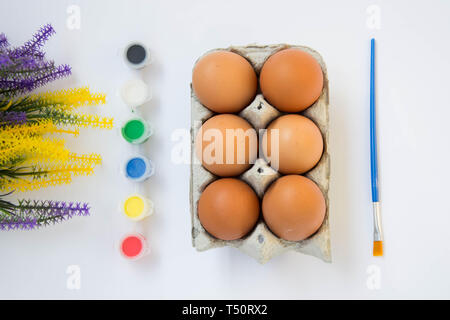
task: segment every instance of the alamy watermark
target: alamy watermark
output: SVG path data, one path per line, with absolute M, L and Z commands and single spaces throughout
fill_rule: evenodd
M 381 288 L 381 270 L 379 266 L 372 264 L 367 267 L 366 272 L 368 276 L 366 281 L 366 285 L 369 290 L 380 290 Z
M 66 12 L 68 16 L 66 20 L 66 25 L 69 30 L 79 30 L 81 27 L 81 10 L 80 6 L 76 5 L 71 5 L 67 7 Z
M 79 265 L 69 265 L 66 269 L 66 273 L 68 276 L 66 282 L 66 288 L 69 290 L 80 290 L 81 288 L 81 269 Z
M 371 5 L 367 7 L 366 12 L 368 15 L 366 22 L 367 29 L 368 28 L 372 30 L 377 30 L 381 29 L 381 8 L 377 5 Z
M 236 129 L 225 129 L 225 132 L 218 129 L 212 128 L 205 130 L 201 127 L 192 140 L 190 131 L 185 129 L 178 129 L 173 131 L 171 135 L 171 141 L 176 143 L 172 146 L 171 155 L 171 161 L 175 164 L 191 164 L 191 143 L 194 143 L 195 154 L 192 158 L 194 164 L 199 164 L 203 163 L 208 165 L 217 164 L 254 164 L 257 158 L 265 158 L 276 171 L 279 166 L 279 129 L 260 129 L 258 132 L 253 128 L 245 130 L 240 128 Z

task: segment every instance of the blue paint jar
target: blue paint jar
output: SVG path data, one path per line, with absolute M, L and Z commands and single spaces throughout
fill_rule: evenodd
M 124 175 L 129 179 L 136 182 L 143 181 L 150 177 L 154 172 L 154 168 L 152 163 L 147 157 L 140 155 L 135 155 L 130 157 L 124 162 L 123 169 Z

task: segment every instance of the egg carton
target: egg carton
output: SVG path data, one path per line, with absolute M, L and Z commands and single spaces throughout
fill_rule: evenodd
M 264 222 L 261 214 L 255 228 L 243 238 L 236 240 L 226 241 L 215 238 L 204 229 L 198 217 L 197 210 L 198 201 L 204 189 L 212 182 L 220 178 L 207 171 L 196 157 L 195 146 L 195 137 L 202 124 L 208 119 L 216 114 L 202 105 L 196 96 L 191 86 L 191 157 L 190 180 L 190 207 L 192 222 L 192 238 L 193 246 L 199 251 L 226 246 L 232 246 L 251 256 L 261 263 L 265 263 L 275 256 L 290 250 L 299 252 L 319 258 L 326 262 L 331 262 L 331 251 L 329 217 L 329 203 L 330 157 L 328 152 L 329 138 L 329 107 L 328 80 L 326 66 L 320 54 L 308 47 L 281 44 L 262 46 L 255 45 L 243 46 L 234 46 L 224 49 L 215 49 L 206 53 L 222 50 L 227 50 L 239 54 L 249 61 L 258 75 L 265 61 L 273 54 L 283 49 L 290 48 L 296 48 L 308 52 L 317 60 L 323 70 L 323 90 L 318 100 L 310 107 L 299 114 L 305 116 L 314 121 L 321 131 L 324 141 L 324 150 L 320 161 L 315 167 L 304 175 L 315 182 L 321 190 L 325 198 L 327 207 L 325 218 L 322 225 L 317 232 L 305 240 L 294 242 L 281 239 L 271 232 Z M 259 90 L 253 101 L 244 109 L 238 115 L 247 120 L 257 131 L 265 128 L 275 119 L 284 114 L 268 103 Z M 254 190 L 261 201 L 265 191 L 273 181 L 282 175 L 271 168 L 263 158 L 258 158 L 252 166 L 238 178 L 248 183 Z

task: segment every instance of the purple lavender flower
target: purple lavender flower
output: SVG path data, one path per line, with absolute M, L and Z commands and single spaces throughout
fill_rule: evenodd
M 37 59 L 34 57 L 30 56 L 27 56 L 23 57 L 19 58 L 21 59 L 17 59 L 16 63 L 19 62 L 20 64 L 17 68 L 21 71 L 25 71 L 30 70 L 30 72 L 33 72 L 33 69 L 38 68 L 42 69 L 47 68 L 53 67 L 55 63 L 51 62 L 48 62 Z
M 38 57 L 32 56 L 21 56 L 14 53 L 10 50 L 7 50 L 2 53 L 0 49 L 0 67 L 0 71 L 5 77 L 8 72 L 12 72 L 23 71 L 27 69 L 31 69 L 30 72 L 34 72 L 33 68 L 45 66 L 46 62 Z M 11 67 L 10 69 L 6 68 L 7 66 Z
M 40 49 L 44 44 L 55 32 L 54 28 L 49 24 L 42 27 L 36 34 L 34 34 L 32 39 L 27 42 L 21 47 L 17 48 L 13 51 L 15 55 L 23 56 L 32 55 L 36 54 L 43 57 L 41 50 Z
M 4 231 L 13 230 L 30 230 L 34 229 L 39 226 L 38 225 L 36 219 L 30 218 L 31 217 L 26 217 L 22 219 L 13 220 L 9 221 L 0 221 L 0 230 L 6 230 Z
M 32 79 L 34 88 L 36 88 L 44 85 L 49 82 L 68 76 L 71 74 L 71 67 L 68 65 L 60 65 L 50 71 L 49 72 Z
M 4 79 L 0 79 L 0 94 L 2 94 L 9 97 L 15 95 L 25 93 L 31 91 L 36 87 L 34 81 L 29 79 L 10 80 Z
M 64 221 L 76 216 L 88 216 L 90 213 L 90 209 L 87 203 L 76 203 L 60 201 L 42 201 L 20 200 L 18 205 L 11 204 L 9 208 L 8 212 L 0 210 L 0 230 L 30 230 L 57 223 Z
M 45 42 L 55 32 L 52 26 L 48 24 L 43 27 L 34 35 L 32 39 L 19 48 L 10 48 L 5 35 L 0 34 L 0 96 L 11 97 L 21 94 L 26 93 L 57 79 L 71 75 L 71 68 L 67 65 L 55 66 L 54 62 L 50 60 L 48 61 L 44 59 L 44 54 L 41 49 Z
M 25 69 L 25 64 L 18 68 L 21 72 L 16 75 L 11 75 L 10 79 L 0 79 L 0 94 L 9 97 L 19 94 L 29 92 L 50 82 L 71 75 L 71 67 L 67 65 L 62 65 L 55 67 L 53 61 L 45 61 L 37 64 L 29 69 Z M 34 62 L 28 62 L 31 64 Z
M 6 35 L 4 33 L 0 33 L 0 49 L 5 48 L 9 46 L 9 44 L 7 40 Z
M 11 59 L 7 56 L 9 55 L 4 54 L 0 54 L 0 68 L 5 67 L 3 66 L 7 66 L 11 63 Z
M 26 122 L 27 118 L 26 112 L 6 111 L 0 111 L 0 127 L 8 125 L 18 125 L 22 124 Z

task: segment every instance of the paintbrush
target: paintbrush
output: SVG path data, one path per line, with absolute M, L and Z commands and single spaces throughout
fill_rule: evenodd
M 378 174 L 377 151 L 376 119 L 375 86 L 375 39 L 371 38 L 371 51 L 370 74 L 370 138 L 371 172 L 371 185 L 373 209 L 374 232 L 373 245 L 373 256 L 383 256 L 383 236 L 381 222 L 380 204 L 379 200 L 378 183 Z

